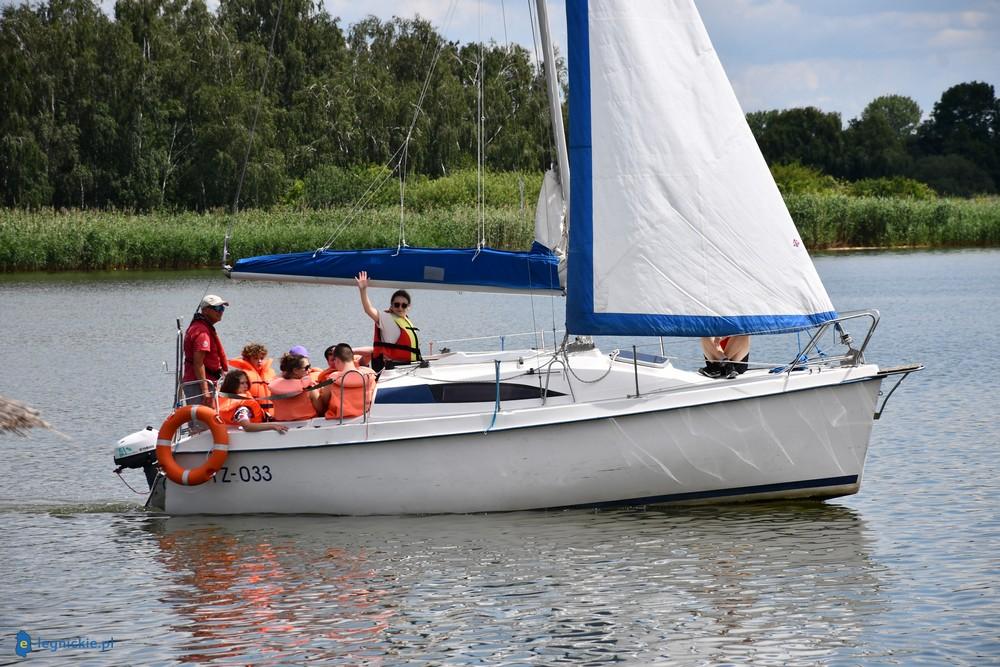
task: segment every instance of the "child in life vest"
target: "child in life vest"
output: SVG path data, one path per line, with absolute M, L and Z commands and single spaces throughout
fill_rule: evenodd
M 356 366 L 353 350 L 347 343 L 340 343 L 335 348 L 333 354 L 336 371 L 331 377 L 333 384 L 327 389 L 323 389 L 327 402 L 327 407 L 325 415 L 327 419 L 353 418 L 367 414 L 370 410 L 376 387 L 377 374 L 371 368 Z
M 289 429 L 285 424 L 265 423 L 265 416 L 260 404 L 249 394 L 251 385 L 248 375 L 242 370 L 231 370 L 225 376 L 218 395 L 219 406 L 218 412 L 223 422 L 228 425 L 237 425 L 249 432 L 273 430 L 283 433 Z
M 286 353 L 280 360 L 281 376 L 272 380 L 269 385 L 271 392 L 271 399 L 274 406 L 274 420 L 279 421 L 293 421 L 309 419 L 323 414 L 325 407 L 321 402 L 321 391 L 310 389 L 314 383 L 310 375 L 311 365 L 308 358 L 298 354 Z

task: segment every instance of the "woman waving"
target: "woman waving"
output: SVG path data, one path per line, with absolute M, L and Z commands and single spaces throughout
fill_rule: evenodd
M 366 271 L 361 271 L 356 278 L 362 306 L 365 312 L 375 323 L 372 357 L 371 367 L 379 372 L 388 365 L 408 364 L 422 361 L 416 328 L 408 317 L 411 300 L 409 293 L 405 290 L 398 290 L 393 293 L 390 302 L 390 308 L 384 311 L 377 311 L 367 294 L 369 279 Z

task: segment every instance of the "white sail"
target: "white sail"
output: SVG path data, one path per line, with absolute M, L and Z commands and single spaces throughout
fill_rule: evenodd
M 692 0 L 587 0 L 567 3 L 570 86 L 571 225 L 570 229 L 567 328 L 574 333 L 650 335 L 716 335 L 785 331 L 805 328 L 835 317 L 834 309 L 776 187 Z
M 563 199 L 561 188 L 554 171 L 548 170 L 544 176 L 536 207 L 535 220 L 535 241 L 552 250 L 561 249 L 563 234 L 563 223 L 565 215 L 565 203 Z

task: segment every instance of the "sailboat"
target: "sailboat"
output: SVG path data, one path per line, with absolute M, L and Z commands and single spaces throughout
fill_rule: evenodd
M 874 420 L 889 398 L 880 391 L 887 377 L 899 382 L 920 365 L 885 368 L 865 360 L 865 350 L 879 320 L 878 311 L 836 312 L 765 164 L 693 1 L 571 0 L 567 2 L 570 133 L 567 147 L 562 127 L 544 0 L 538 2 L 558 162 L 541 189 L 536 245 L 529 251 L 407 248 L 361 251 L 320 250 L 241 259 L 227 270 L 231 278 L 352 284 L 358 270 L 367 270 L 375 286 L 566 294 L 566 340 L 550 348 L 438 354 L 423 364 L 383 370 L 370 412 L 353 420 L 291 422 L 287 434 L 219 427 L 182 437 L 161 431 L 156 450 L 185 471 L 201 466 L 203 483 L 153 474 L 149 505 L 173 514 L 314 513 L 349 515 L 454 513 L 835 497 L 858 492 Z M 808 342 L 782 367 L 749 370 L 735 379 L 712 379 L 676 367 L 666 358 L 626 349 L 603 353 L 589 336 L 688 337 L 774 334 L 809 330 Z M 143 445 L 123 440 L 118 451 L 121 461 L 152 449 L 148 432 Z M 171 417 L 175 424 L 198 415 L 185 405 Z M 818 354 L 827 341 L 837 349 Z

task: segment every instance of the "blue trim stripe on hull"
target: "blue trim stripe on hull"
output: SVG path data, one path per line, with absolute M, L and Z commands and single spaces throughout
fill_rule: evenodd
M 797 490 L 815 489 L 856 484 L 858 480 L 858 475 L 845 476 L 807 480 L 714 490 L 674 494 L 572 505 L 552 509 L 572 509 L 605 508 L 650 505 L 758 494 Z

